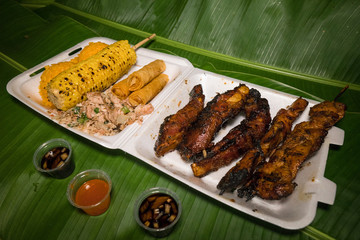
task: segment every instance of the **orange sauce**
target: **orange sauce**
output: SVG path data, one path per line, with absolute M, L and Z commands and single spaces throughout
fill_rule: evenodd
M 109 184 L 103 180 L 97 179 L 92 179 L 82 184 L 77 191 L 75 197 L 75 201 L 78 205 L 83 206 L 90 206 L 98 203 L 102 201 L 106 196 L 109 190 Z M 90 215 L 99 215 L 106 211 L 109 205 L 110 201 L 110 195 L 102 203 L 92 208 L 83 208 L 84 211 Z

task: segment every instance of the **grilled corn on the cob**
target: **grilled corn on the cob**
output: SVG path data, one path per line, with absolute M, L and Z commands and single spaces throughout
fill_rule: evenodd
M 136 64 L 136 54 L 134 48 L 133 50 L 126 39 L 112 44 L 93 56 L 79 63 L 67 70 L 61 73 L 49 82 L 47 88 L 49 100 L 60 110 L 67 110 L 82 101 L 86 99 L 86 93 L 96 91 L 102 91 L 109 87 L 114 83 L 122 76 L 128 72 L 132 65 Z

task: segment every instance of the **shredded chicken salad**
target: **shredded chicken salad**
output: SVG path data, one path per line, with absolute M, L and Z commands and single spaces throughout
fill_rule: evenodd
M 127 99 L 121 100 L 109 90 L 102 92 L 93 92 L 87 93 L 87 100 L 78 104 L 73 108 L 66 111 L 62 111 L 55 109 L 50 111 L 49 113 L 52 119 L 56 120 L 61 124 L 65 124 L 69 127 L 75 128 L 92 135 L 98 134 L 99 135 L 111 136 L 120 132 L 127 126 L 137 121 L 141 123 L 144 115 L 152 113 L 154 109 L 151 104 L 141 105 L 134 107 L 131 106 Z

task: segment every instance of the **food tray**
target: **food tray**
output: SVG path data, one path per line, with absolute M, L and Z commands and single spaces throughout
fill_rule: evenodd
M 49 109 L 41 104 L 41 98 L 38 89 L 41 73 L 34 75 L 46 66 L 63 61 L 67 61 L 77 56 L 72 52 L 77 52 L 86 46 L 91 42 L 96 42 L 100 41 L 109 44 L 115 42 L 114 40 L 101 37 L 88 39 L 63 52 L 32 68 L 19 75 L 10 81 L 7 85 L 7 91 L 12 95 L 39 113 L 52 120 L 48 112 Z M 164 73 L 169 76 L 169 82 L 162 92 L 162 96 L 159 95 L 152 100 L 152 103 L 155 109 L 153 113 L 157 112 L 157 106 L 160 106 L 161 101 L 178 86 L 182 79 L 192 71 L 193 67 L 189 61 L 185 59 L 163 54 L 158 52 L 142 48 L 136 50 L 137 57 L 137 61 L 127 74 L 120 79 L 124 79 L 130 74 L 156 59 L 163 59 L 166 55 L 166 70 Z M 115 149 L 122 148 L 123 146 L 136 131 L 140 128 L 140 124 L 136 123 L 130 125 L 117 135 L 111 136 L 92 136 L 76 129 L 67 127 L 64 123 L 62 126 L 77 134 L 108 148 Z M 152 115 L 143 116 L 145 120 Z
M 310 224 L 315 216 L 318 202 L 334 204 L 336 189 L 336 184 L 324 177 L 324 173 L 330 144 L 343 145 L 344 131 L 336 127 L 332 128 L 319 151 L 306 162 L 299 172 L 295 180 L 298 185 L 292 195 L 281 200 L 274 201 L 264 200 L 256 197 L 249 201 L 237 197 L 235 193 L 226 193 L 220 196 L 216 186 L 221 178 L 236 162 L 202 178 L 194 177 L 189 163 L 184 162 L 177 152 L 171 152 L 160 158 L 156 157 L 153 148 L 158 134 L 159 128 L 165 117 L 176 112 L 189 102 L 189 93 L 194 85 L 201 84 L 206 97 L 205 102 L 209 101 L 217 94 L 233 88 L 241 82 L 245 84 L 250 88 L 255 88 L 269 101 L 271 116 L 274 117 L 279 109 L 286 107 L 296 100 L 297 96 L 292 95 L 199 69 L 193 67 L 187 59 L 141 48 L 137 52 L 138 59 L 136 65 L 130 70 L 129 74 L 156 59 L 161 59 L 165 61 L 167 68 L 165 73 L 169 75 L 170 81 L 158 96 L 151 101 L 155 109 L 153 113 L 145 117 L 142 124 L 135 123 L 127 127 L 121 132 L 113 136 L 93 136 L 63 125 L 67 129 L 107 148 L 121 149 L 198 191 L 211 197 L 231 207 L 247 214 L 287 229 L 300 229 Z M 89 42 L 101 41 L 110 44 L 115 41 L 107 38 L 92 38 L 82 42 L 58 55 L 13 78 L 7 85 L 7 91 L 16 98 L 39 113 L 52 120 L 47 113 L 48 109 L 40 104 L 41 100 L 38 91 L 38 87 L 40 79 L 40 74 L 32 76 L 32 74 L 47 65 L 74 58 L 70 55 L 74 50 L 85 47 Z M 215 142 L 223 137 L 231 128 L 239 124 L 244 117 L 240 115 L 217 134 Z M 309 104 L 307 108 L 294 124 L 308 120 L 309 108 L 318 102 L 309 99 Z

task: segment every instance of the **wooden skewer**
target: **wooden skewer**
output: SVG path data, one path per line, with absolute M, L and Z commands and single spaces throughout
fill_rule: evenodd
M 145 43 L 152 39 L 157 35 L 155 33 L 153 34 L 147 38 L 138 43 L 132 47 L 134 50 L 135 50 Z
M 335 102 L 346 90 L 347 90 L 349 86 L 347 84 L 334 99 Z

